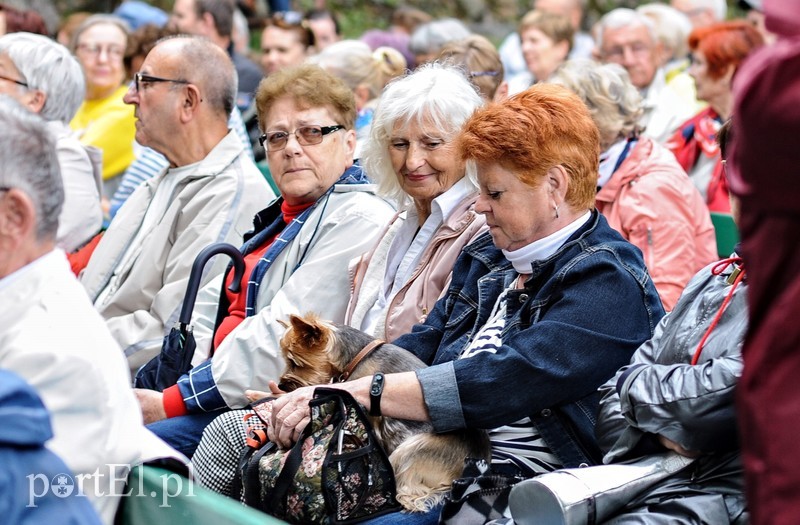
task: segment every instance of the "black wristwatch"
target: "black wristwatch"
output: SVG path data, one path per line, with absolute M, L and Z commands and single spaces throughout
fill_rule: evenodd
M 378 372 L 373 375 L 372 382 L 370 388 L 370 402 L 369 415 L 375 417 L 381 416 L 380 402 L 385 382 L 385 377 L 383 373 Z

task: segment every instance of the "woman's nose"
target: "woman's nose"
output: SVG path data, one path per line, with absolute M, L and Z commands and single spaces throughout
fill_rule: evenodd
M 488 205 L 488 201 L 487 197 L 480 193 L 475 204 L 475 208 L 474 208 L 477 213 L 484 214 L 490 210 L 490 206 Z
M 426 161 L 426 154 L 424 150 L 416 144 L 410 143 L 408 147 L 405 164 L 407 169 L 411 171 L 418 169 L 424 165 Z

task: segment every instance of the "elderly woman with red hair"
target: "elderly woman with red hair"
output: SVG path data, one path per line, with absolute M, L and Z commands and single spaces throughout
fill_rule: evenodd
M 696 29 L 689 35 L 689 45 L 692 52 L 692 63 L 688 73 L 694 78 L 698 99 L 708 102 L 708 107 L 684 123 L 667 142 L 667 146 L 674 154 L 705 199 L 710 211 L 730 213 L 728 189 L 723 172 L 716 136 L 720 127 L 731 115 L 733 106 L 732 79 L 740 64 L 750 52 L 763 44 L 763 37 L 750 23 L 742 20 L 735 20 L 714 24 Z
M 469 428 L 489 429 L 493 468 L 500 472 L 530 476 L 560 468 L 593 464 L 601 460 L 593 429 L 600 398 L 597 390 L 651 333 L 664 311 L 646 271 L 640 251 L 623 239 L 594 208 L 599 152 L 599 133 L 583 101 L 563 87 L 538 84 L 519 95 L 477 110 L 465 123 L 455 146 L 461 159 L 476 168 L 480 192 L 474 209 L 485 216 L 490 230 L 465 247 L 453 270 L 451 284 L 425 321 L 394 341 L 431 365 L 421 370 L 385 374 L 381 399 L 369 397 L 375 378 L 367 377 L 329 386 L 348 390 L 362 404 L 391 417 L 430 422 L 437 433 Z M 295 441 L 309 420 L 309 404 L 315 387 L 305 387 L 279 397 L 273 404 L 273 417 L 268 430 L 270 439 L 284 447 Z M 438 523 L 437 506 L 423 514 L 403 523 Z M 397 523 L 399 516 L 388 514 L 369 523 Z M 280 392 L 276 383 L 269 384 L 274 393 Z

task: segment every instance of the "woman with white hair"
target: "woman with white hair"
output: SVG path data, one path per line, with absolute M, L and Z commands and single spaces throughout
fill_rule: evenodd
M 433 63 L 422 66 L 412 73 L 389 84 L 382 94 L 374 117 L 369 140 L 364 148 L 364 167 L 370 178 L 378 183 L 378 193 L 397 204 L 399 212 L 371 251 L 362 256 L 355 270 L 352 296 L 345 323 L 389 341 L 411 331 L 413 325 L 424 321 L 449 284 L 453 265 L 463 247 L 486 230 L 485 218 L 475 212 L 474 206 L 478 196 L 474 167 L 469 170 L 457 156 L 453 144 L 463 124 L 484 101 L 460 69 Z
M 551 81 L 563 85 L 579 95 L 589 108 L 600 133 L 601 151 L 596 207 L 623 236 L 642 250 L 647 268 L 667 312 L 673 308 L 684 288 L 694 274 L 716 258 L 715 234 L 705 202 L 671 152 L 649 138 L 639 136 L 638 122 L 642 108 L 641 97 L 624 70 L 616 64 L 600 65 L 587 59 L 566 62 Z
M 80 65 L 65 47 L 44 36 L 28 33 L 11 33 L 0 38 L 0 92 L 15 99 L 32 112 L 38 114 L 46 121 L 49 129 L 57 139 L 57 154 L 66 198 L 60 216 L 56 242 L 59 247 L 69 252 L 81 246 L 100 230 L 102 219 L 99 196 L 100 188 L 100 151 L 90 146 L 82 146 L 68 126 L 83 100 L 85 89 L 84 77 Z

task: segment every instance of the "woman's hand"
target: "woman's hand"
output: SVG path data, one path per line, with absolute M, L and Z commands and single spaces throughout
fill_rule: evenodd
M 658 435 L 658 438 L 661 445 L 670 450 L 682 456 L 689 458 L 695 458 L 700 457 L 701 453 L 684 449 L 681 445 L 669 439 L 662 435 Z
M 267 394 L 263 392 L 247 391 L 246 395 L 250 398 L 251 393 L 260 395 L 257 399 L 270 395 L 278 395 L 273 403 L 272 418 L 267 428 L 268 439 L 283 448 L 289 448 L 296 442 L 302 432 L 310 421 L 310 414 L 309 403 L 313 398 L 315 386 L 301 388 L 289 393 L 284 393 L 278 389 L 276 384 L 271 381 L 270 386 L 271 394 Z

